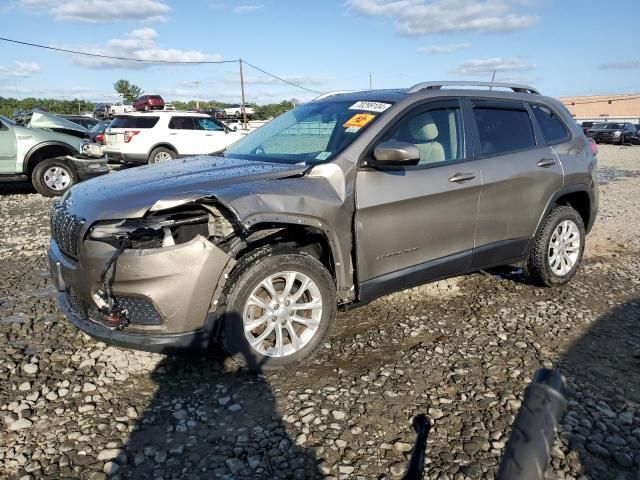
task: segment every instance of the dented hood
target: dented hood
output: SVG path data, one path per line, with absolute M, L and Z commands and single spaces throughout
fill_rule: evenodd
M 64 198 L 65 207 L 74 214 L 90 223 L 99 220 L 142 217 L 149 209 L 161 210 L 202 198 L 216 195 L 217 190 L 236 185 L 271 179 L 282 178 L 303 173 L 308 167 L 304 165 L 293 165 L 209 156 L 202 156 L 139 167 L 99 177 L 74 186 Z
M 42 111 L 36 110 L 32 114 L 29 124 L 29 128 L 44 128 L 53 130 L 72 131 L 84 134 L 88 134 L 89 130 L 80 125 L 63 118 Z

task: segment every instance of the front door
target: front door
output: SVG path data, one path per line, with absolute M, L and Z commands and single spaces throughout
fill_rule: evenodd
M 16 174 L 16 142 L 15 131 L 12 125 L 6 124 L 0 120 L 0 174 Z
M 199 145 L 202 150 L 196 153 L 208 154 L 217 152 L 226 148 L 229 144 L 229 134 L 222 125 L 221 125 L 212 118 L 202 117 L 195 117 L 194 120 L 195 121 L 197 130 L 200 136 L 200 141 Z
M 433 279 L 461 273 L 469 266 L 473 248 L 481 181 L 479 169 L 467 147 L 470 142 L 465 137 L 462 111 L 457 99 L 431 102 L 416 108 L 398 120 L 378 143 L 386 141 L 400 141 L 415 144 L 420 152 L 420 163 L 415 166 L 382 169 L 363 166 L 358 173 L 356 184 L 356 246 L 361 300 L 367 300 L 388 292 L 410 287 Z

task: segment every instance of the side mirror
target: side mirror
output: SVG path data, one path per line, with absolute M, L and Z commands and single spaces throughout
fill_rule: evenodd
M 418 165 L 420 158 L 420 153 L 417 147 L 413 144 L 405 142 L 387 141 L 389 142 L 384 142 L 375 147 L 373 154 L 374 160 L 374 165 L 381 166 L 409 166 Z

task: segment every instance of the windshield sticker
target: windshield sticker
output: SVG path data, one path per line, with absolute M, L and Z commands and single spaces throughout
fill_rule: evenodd
M 363 110 L 367 111 L 378 112 L 378 113 L 383 112 L 391 106 L 391 104 L 379 102 L 365 101 L 359 101 L 348 108 L 354 110 Z
M 361 127 L 357 127 L 353 126 L 355 127 L 350 127 L 346 128 L 345 132 L 348 133 L 354 133 L 360 130 Z
M 347 128 L 352 127 L 363 127 L 372 121 L 376 116 L 371 114 L 366 114 L 360 113 L 352 116 L 348 121 L 343 124 L 343 127 Z
M 320 152 L 315 158 L 317 160 L 325 160 L 330 157 L 332 153 L 328 151 L 322 151 L 324 152 Z

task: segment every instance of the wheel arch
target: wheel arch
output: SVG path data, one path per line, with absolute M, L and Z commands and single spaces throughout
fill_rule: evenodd
M 593 225 L 597 211 L 593 190 L 594 187 L 584 184 L 578 184 L 565 187 L 554 194 L 549 200 L 542 214 L 539 218 L 534 235 L 538 232 L 543 220 L 556 205 L 568 205 L 575 209 L 580 215 L 583 220 L 586 232 L 588 233 Z
M 148 151 L 147 154 L 147 158 L 150 158 L 149 157 L 154 150 L 158 148 L 166 148 L 175 152 L 177 156 L 179 154 L 177 148 L 176 148 L 171 144 L 165 141 L 166 142 L 159 142 L 151 147 Z
M 60 141 L 45 141 L 34 146 L 26 153 L 23 165 L 23 173 L 30 177 L 36 165 L 40 162 L 44 160 L 77 153 L 77 149 L 71 145 Z
M 246 229 L 248 242 L 247 246 L 239 255 L 252 250 L 261 244 L 268 243 L 276 244 L 280 243 L 293 245 L 304 248 L 313 246 L 308 252 L 317 258 L 328 270 L 336 283 L 339 303 L 346 303 L 353 300 L 353 287 L 350 277 L 351 272 L 347 272 L 345 268 L 344 255 L 340 248 L 340 244 L 333 231 L 321 219 L 306 216 L 282 214 L 259 214 L 246 219 L 242 223 Z M 320 250 L 313 251 L 313 247 Z

